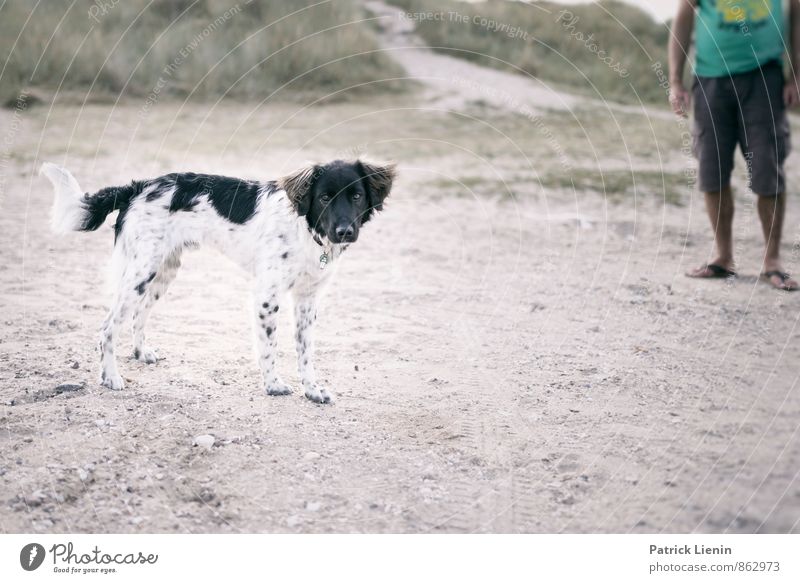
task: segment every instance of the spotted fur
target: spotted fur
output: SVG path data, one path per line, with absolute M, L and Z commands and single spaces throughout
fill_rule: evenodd
M 102 325 L 100 334 L 101 384 L 117 391 L 125 386 L 115 358 L 115 343 L 120 329 L 129 319 L 132 323 L 134 358 L 149 364 L 157 363 L 157 353 L 145 343 L 145 323 L 156 301 L 163 297 L 181 265 L 181 253 L 187 248 L 203 244 L 212 244 L 254 277 L 255 347 L 265 389 L 268 395 L 286 395 L 292 390 L 276 373 L 277 314 L 287 294 L 293 295 L 298 372 L 306 397 L 321 404 L 334 401 L 332 392 L 317 382 L 313 361 L 313 327 L 317 317 L 316 300 L 333 271 L 329 263 L 336 263 L 348 245 L 356 241 L 360 227 L 382 208 L 395 176 L 394 164 L 336 161 L 323 165 L 312 165 L 274 182 L 255 182 L 220 176 L 178 172 L 150 180 L 135 181 L 126 186 L 105 188 L 92 195 L 83 193 L 74 177 L 67 170 L 47 162 L 41 170 L 54 186 L 53 228 L 59 232 L 96 230 L 110 213 L 117 211 L 112 276 L 116 289 L 111 308 Z

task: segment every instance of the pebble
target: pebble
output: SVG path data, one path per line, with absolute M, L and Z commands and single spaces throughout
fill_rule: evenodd
M 316 512 L 320 510 L 322 506 L 323 505 L 319 502 L 306 502 L 305 509 L 308 511 L 312 512 Z
M 107 423 L 108 422 L 104 419 L 97 419 L 99 420 L 95 420 L 95 425 L 99 427 L 102 427 L 106 425 Z
M 215 443 L 215 436 L 206 434 L 202 435 L 195 436 L 192 442 L 193 446 L 198 446 L 210 451 Z
M 73 361 L 70 366 L 70 368 L 74 369 L 78 369 L 80 365 L 78 361 Z
M 28 505 L 32 507 L 36 507 L 41 505 L 46 499 L 45 493 L 41 490 L 37 490 L 32 493 L 31 497 L 27 501 Z
M 84 389 L 85 385 L 82 383 L 62 383 L 54 389 L 55 394 L 61 394 L 69 392 L 74 392 L 79 391 Z
M 319 459 L 322 456 L 318 453 L 313 451 L 309 451 L 311 452 L 306 453 L 304 457 L 305 460 L 311 461 Z
M 293 528 L 301 524 L 302 520 L 300 516 L 296 515 L 290 515 L 286 520 L 286 524 L 291 528 Z

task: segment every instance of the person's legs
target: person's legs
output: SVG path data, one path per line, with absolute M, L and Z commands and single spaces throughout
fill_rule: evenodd
M 731 190 L 729 186 L 718 192 L 705 192 L 705 199 L 706 207 L 714 235 L 716 250 L 716 258 L 707 264 L 692 270 L 687 274 L 693 277 L 719 277 L 721 272 L 713 270 L 709 265 L 717 266 L 732 272 L 734 267 L 732 229 L 734 210 L 734 204 Z
M 776 196 L 759 196 L 757 206 L 766 245 L 764 263 L 764 271 L 781 268 L 779 264 L 780 246 L 785 209 L 785 196 L 781 194 Z
M 730 185 L 734 154 L 738 140 L 738 118 L 736 97 L 731 81 L 725 78 L 699 78 L 694 86 L 694 109 L 693 152 L 698 160 L 698 187 L 704 194 L 706 207 L 713 231 L 717 255 L 715 259 L 686 273 L 691 277 L 706 278 L 727 277 L 733 275 L 734 260 L 733 255 L 732 226 L 734 211 L 734 203 Z
M 765 241 L 762 276 L 777 289 L 792 290 L 798 289 L 798 284 L 783 271 L 780 259 L 780 247 L 786 201 L 786 183 L 783 165 L 790 148 L 789 127 L 783 103 L 783 72 L 779 64 L 773 62 L 759 70 L 757 75 L 748 80 L 749 86 L 743 89 L 745 96 L 742 100 L 742 120 L 739 137 L 743 153 L 749 161 L 749 171 L 752 189 L 758 196 L 757 206 Z
M 720 192 L 710 193 L 705 193 L 706 206 L 714 234 L 718 258 L 713 262 L 729 269 L 733 268 L 733 248 L 732 229 L 734 213 L 734 203 L 730 185 Z
M 785 193 L 774 196 L 759 196 L 757 206 L 765 241 L 765 251 L 763 263 L 762 274 L 770 274 L 767 278 L 772 285 L 780 289 L 791 290 L 798 290 L 798 283 L 790 278 L 786 278 L 780 259 L 780 247 L 785 210 Z

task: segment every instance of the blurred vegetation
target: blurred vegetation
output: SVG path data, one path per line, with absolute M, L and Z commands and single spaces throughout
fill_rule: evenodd
M 287 83 L 288 90 L 322 95 L 361 83 L 402 75 L 402 69 L 382 52 L 371 52 L 378 48 L 373 28 L 362 21 L 367 15 L 355 0 L 336 0 L 314 6 L 311 0 L 58 0 L 36 2 L 25 0 L 0 1 L 0 64 L 0 102 L 11 106 L 21 91 L 38 88 L 48 91 L 80 90 L 93 100 L 125 95 L 142 97 L 189 96 L 213 99 L 224 95 L 261 100 Z M 385 91 L 397 86 L 384 82 L 366 86 L 362 91 Z
M 434 11 L 442 16 L 437 19 L 417 19 L 417 31 L 427 43 L 437 50 L 493 67 L 528 73 L 538 78 L 563 85 L 598 98 L 631 103 L 646 102 L 666 102 L 665 88 L 658 86 L 661 80 L 650 67 L 655 62 L 661 62 L 666 76 L 666 47 L 669 36 L 668 24 L 656 22 L 649 14 L 630 4 L 609 0 L 583 5 L 562 5 L 551 2 L 522 2 L 508 1 L 466 2 L 454 0 L 389 0 L 409 13 L 429 13 Z M 611 64 L 602 61 L 597 52 L 602 51 Z M 628 72 L 624 79 L 615 68 Z

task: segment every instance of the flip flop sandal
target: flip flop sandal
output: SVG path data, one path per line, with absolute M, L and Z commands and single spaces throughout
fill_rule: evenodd
M 779 270 L 773 270 L 761 274 L 762 279 L 777 289 L 788 291 L 795 291 L 796 288 L 789 288 L 776 286 L 772 281 L 772 277 L 779 277 L 783 283 L 790 279 L 790 274 Z
M 729 278 L 737 276 L 736 272 L 714 263 L 704 265 L 704 269 L 712 271 L 710 275 L 693 275 L 687 274 L 689 277 L 701 279 Z

